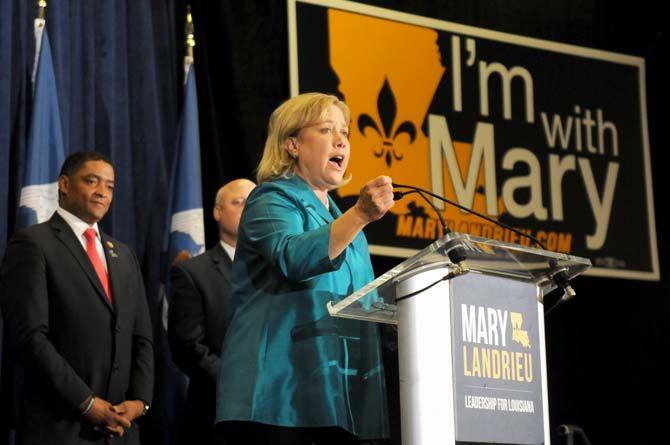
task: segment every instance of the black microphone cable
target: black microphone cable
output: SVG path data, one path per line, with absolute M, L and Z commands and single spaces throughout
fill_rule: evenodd
M 396 201 L 409 194 L 416 193 L 423 198 L 434 211 L 439 219 L 444 235 L 451 233 L 451 231 L 446 224 L 440 211 L 426 195 L 423 190 L 417 188 L 406 192 L 393 192 L 395 202 Z M 405 299 L 411 298 L 433 287 L 442 281 L 446 281 L 458 275 L 460 270 L 452 271 L 425 287 L 395 299 L 396 303 Z M 453 264 L 457 264 L 465 259 L 465 252 L 461 247 L 457 247 L 448 252 L 447 255 Z
M 395 191 L 393 192 L 394 200 L 395 201 L 402 199 L 405 196 L 413 193 L 417 193 L 435 212 L 440 222 L 444 236 L 452 231 L 447 227 L 447 226 L 440 211 L 434 204 L 422 191 L 417 189 L 418 190 L 411 190 L 407 192 L 399 192 Z
M 413 297 L 433 287 L 442 281 L 446 281 L 458 275 L 458 271 L 452 271 L 445 275 L 441 278 L 432 283 L 425 287 L 418 290 L 402 296 L 395 299 L 396 303 L 402 300 L 408 299 Z
M 433 197 L 456 207 L 467 212 L 475 215 L 492 223 L 509 230 L 519 235 L 532 241 L 541 247 L 542 249 L 547 250 L 546 246 L 535 237 L 525 233 L 515 228 L 480 213 L 461 205 L 441 196 L 424 189 L 412 186 L 394 183 L 391 184 L 395 188 L 404 188 L 427 194 Z M 398 193 L 401 199 L 406 194 L 411 192 L 400 192 L 394 192 L 394 200 L 396 197 L 396 193 Z
M 411 298 L 433 287 L 439 283 L 453 278 L 462 272 L 459 265 L 456 270 L 451 271 L 436 281 L 420 289 L 395 299 L 396 303 L 403 300 Z M 446 253 L 452 263 L 458 265 L 463 260 L 465 259 L 465 254 L 462 247 L 457 247 Z M 417 190 L 405 193 L 405 195 L 415 192 L 417 193 L 430 204 L 438 215 L 445 235 L 451 232 L 446 225 L 438 210 L 422 192 Z M 395 199 L 395 194 L 400 192 L 394 192 L 394 201 Z
M 532 241 L 541 247 L 542 249 L 547 250 L 546 246 L 535 237 L 494 219 L 468 208 L 439 195 L 418 187 L 396 183 L 392 183 L 393 188 L 402 188 L 409 189 L 409 192 L 394 192 L 394 200 L 400 199 L 407 194 L 417 192 L 428 202 L 438 215 L 442 224 L 446 228 L 444 221 L 439 211 L 429 199 L 425 197 L 424 193 L 474 215 L 513 232 Z M 562 297 L 556 302 L 545 312 L 545 316 L 552 312 L 555 308 L 573 298 L 577 294 L 570 284 L 566 269 L 562 268 L 554 272 L 551 276 L 551 278 L 559 288 L 563 289 L 564 293 Z M 551 269 L 558 269 L 558 264 L 554 258 L 548 262 Z M 465 257 L 463 252 L 458 252 L 457 255 L 463 255 L 462 261 Z M 455 261 L 456 264 L 461 261 Z
M 431 193 L 419 188 L 414 188 L 407 192 L 393 192 L 395 202 L 396 201 L 409 194 L 416 193 L 420 195 L 428 204 L 436 214 L 441 224 L 444 236 L 452 232 L 448 227 L 440 211 L 426 195 L 426 193 Z M 447 252 L 447 255 L 453 264 L 458 264 L 466 258 L 465 248 L 458 246 Z

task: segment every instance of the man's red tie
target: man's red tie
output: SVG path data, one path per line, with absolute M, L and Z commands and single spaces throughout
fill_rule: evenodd
M 108 275 L 99 255 L 96 245 L 96 231 L 92 228 L 88 228 L 84 233 L 86 240 L 86 250 L 89 258 L 100 280 L 108 300 L 111 302 L 112 300 L 111 292 L 109 286 L 109 282 Z

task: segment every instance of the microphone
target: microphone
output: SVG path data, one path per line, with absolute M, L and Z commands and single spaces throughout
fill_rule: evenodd
M 417 189 L 406 192 L 393 191 L 393 197 L 394 201 L 398 201 L 408 194 L 416 193 L 420 195 L 431 207 L 437 215 L 441 225 L 443 233 L 445 235 L 451 232 L 447 226 L 444 220 L 442 215 L 434 204 L 422 191 Z
M 427 197 L 425 193 L 431 193 L 418 188 L 414 188 L 407 192 L 393 191 L 394 201 L 396 201 L 409 194 L 416 193 L 424 199 L 436 214 L 440 222 L 444 236 L 452 232 L 451 231 L 446 224 L 441 213 L 431 200 Z M 453 264 L 460 264 L 466 257 L 465 248 L 458 246 L 447 252 L 447 256 Z M 398 185 L 392 184 L 395 188 Z
M 446 234 L 450 232 L 446 227 L 440 212 L 428 198 L 423 194 L 426 194 L 497 225 L 513 232 L 538 244 L 543 250 L 547 250 L 546 246 L 535 237 L 494 219 L 461 205 L 441 196 L 424 189 L 418 187 L 395 183 L 391 183 L 394 188 L 403 188 L 411 190 L 407 192 L 393 191 L 394 200 L 398 200 L 410 193 L 417 192 L 429 203 L 440 219 Z M 552 270 L 550 277 L 554 283 L 564 291 L 563 296 L 546 312 L 546 316 L 559 305 L 573 298 L 576 294 L 570 283 L 566 268 L 559 268 L 555 259 L 550 260 L 549 265 Z M 461 260 L 465 259 L 465 251 L 463 250 L 457 254 L 462 257 Z
M 475 215 L 492 223 L 509 230 L 525 238 L 529 239 L 540 246 L 542 249 L 547 250 L 543 243 L 533 236 L 525 233 L 508 225 L 468 208 L 432 192 L 414 186 L 392 183 L 393 188 L 404 188 L 427 194 L 433 197 L 467 212 Z M 400 198 L 409 192 L 394 192 L 394 200 L 396 200 L 396 194 L 398 193 Z
M 559 268 L 551 276 L 552 280 L 557 284 L 557 286 L 563 289 L 563 295 L 545 312 L 545 316 L 548 316 L 554 309 L 575 297 L 576 293 L 570 284 L 566 268 Z M 550 266 L 553 268 L 557 268 L 558 266 L 555 260 L 550 260 Z

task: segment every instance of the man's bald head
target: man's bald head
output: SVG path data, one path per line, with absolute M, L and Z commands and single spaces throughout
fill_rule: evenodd
M 237 179 L 227 183 L 219 189 L 216 195 L 213 213 L 216 221 L 219 227 L 220 237 L 224 242 L 236 247 L 237 236 L 240 218 L 248 196 L 255 186 L 253 182 L 247 179 Z

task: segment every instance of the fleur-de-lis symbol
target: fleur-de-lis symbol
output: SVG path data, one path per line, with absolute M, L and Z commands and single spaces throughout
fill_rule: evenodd
M 409 121 L 405 121 L 396 127 L 394 127 L 397 111 L 396 101 L 387 78 L 386 77 L 384 83 L 378 94 L 377 103 L 377 109 L 380 117 L 383 134 L 375 120 L 369 114 L 361 114 L 358 119 L 357 123 L 360 132 L 365 136 L 365 130 L 369 128 L 373 129 L 382 139 L 382 146 L 374 150 L 375 157 L 384 157 L 388 167 L 390 167 L 393 160 L 399 161 L 403 159 L 404 155 L 398 152 L 397 148 L 393 143 L 400 134 L 405 133 L 410 137 L 410 144 L 414 142 L 416 135 L 416 129 L 413 123 Z

